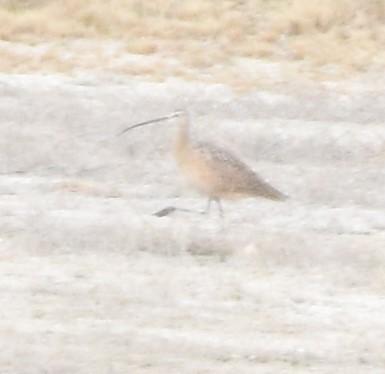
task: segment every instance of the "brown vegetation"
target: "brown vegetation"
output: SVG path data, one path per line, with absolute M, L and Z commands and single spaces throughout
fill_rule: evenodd
M 330 0 L 320 2 L 315 0 L 263 0 L 225 1 L 201 0 L 187 1 L 157 0 L 152 2 L 113 0 L 60 1 L 30 0 L 1 0 L 0 5 L 0 38 L 5 41 L 34 45 L 45 43 L 53 46 L 47 54 L 31 60 L 27 51 L 2 53 L 0 68 L 4 71 L 16 71 L 35 70 L 39 67 L 51 70 L 66 71 L 76 68 L 88 68 L 107 69 L 140 75 L 153 75 L 162 79 L 168 76 L 192 77 L 196 77 L 202 73 L 209 75 L 211 81 L 223 80 L 223 70 L 229 70 L 229 83 L 233 85 L 231 70 L 237 65 L 239 58 L 266 59 L 305 65 L 324 74 L 336 74 L 358 72 L 383 65 L 385 58 L 382 46 L 385 40 L 385 0 L 341 0 L 337 2 Z M 165 61 L 159 69 L 155 68 L 156 60 L 142 68 L 132 64 L 110 62 L 125 54 L 136 54 L 160 58 Z M 66 54 L 73 52 L 73 42 L 78 39 L 97 41 L 81 49 L 76 49 L 76 57 L 69 58 Z M 258 79 L 241 73 L 239 79 L 258 83 Z M 114 42 L 119 44 L 114 54 L 108 52 L 106 47 Z

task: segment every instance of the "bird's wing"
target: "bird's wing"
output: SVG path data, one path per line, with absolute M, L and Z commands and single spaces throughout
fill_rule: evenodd
M 211 178 L 213 178 L 218 190 L 224 193 L 235 194 L 244 194 L 257 195 L 272 199 L 283 199 L 284 195 L 265 181 L 244 162 L 228 151 L 210 143 L 199 143 L 196 148 L 201 154 L 207 167 L 211 172 Z

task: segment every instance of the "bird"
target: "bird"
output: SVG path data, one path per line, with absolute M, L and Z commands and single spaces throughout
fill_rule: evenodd
M 240 159 L 231 152 L 214 144 L 207 142 L 195 142 L 191 141 L 189 132 L 190 124 L 189 114 L 185 111 L 179 110 L 168 115 L 135 124 L 121 131 L 118 135 L 121 135 L 133 129 L 153 123 L 165 121 L 176 118 L 178 122 L 179 128 L 174 141 L 174 154 L 177 165 L 181 172 L 195 189 L 203 195 L 207 196 L 207 206 L 203 213 L 209 213 L 212 202 L 216 203 L 220 214 L 223 218 L 224 211 L 221 202 L 222 199 L 231 199 L 255 197 L 259 197 L 276 201 L 284 201 L 289 197 L 271 185 L 259 176 L 256 172 Z M 173 207 L 168 207 L 155 214 L 160 217 L 168 214 L 177 209 Z

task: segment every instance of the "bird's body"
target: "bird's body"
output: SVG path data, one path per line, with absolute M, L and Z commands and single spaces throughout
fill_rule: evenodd
M 225 198 L 229 199 L 251 197 L 259 197 L 279 201 L 285 200 L 287 197 L 282 193 L 266 182 L 242 161 L 228 151 L 210 143 L 203 142 L 197 143 L 193 143 L 189 137 L 189 118 L 185 112 L 176 112 L 175 114 L 135 125 L 124 131 L 150 123 L 160 121 L 171 118 L 177 117 L 179 121 L 179 128 L 174 145 L 174 155 L 178 166 L 191 185 L 202 194 L 208 196 L 208 206 L 207 210 L 209 210 L 211 201 L 217 201 L 219 208 L 222 214 L 222 208 L 220 203 L 220 199 Z
M 199 143 L 187 153 L 177 152 L 176 160 L 179 167 L 183 173 L 187 178 L 200 192 L 209 196 L 228 199 L 257 196 L 273 200 L 280 200 L 284 199 L 284 195 L 266 182 L 244 163 L 229 152 L 210 143 Z

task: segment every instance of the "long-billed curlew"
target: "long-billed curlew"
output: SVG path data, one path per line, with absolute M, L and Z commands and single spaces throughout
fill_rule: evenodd
M 186 112 L 182 111 L 178 111 L 169 115 L 136 124 L 124 129 L 119 135 L 138 127 L 174 118 L 178 118 L 179 122 L 179 130 L 176 137 L 174 147 L 174 153 L 177 164 L 182 172 L 196 189 L 201 193 L 208 196 L 208 204 L 205 212 L 209 212 L 212 201 L 216 201 L 221 215 L 223 215 L 223 210 L 220 199 L 224 198 L 261 197 L 272 200 L 283 201 L 288 197 L 269 184 L 243 162 L 227 150 L 206 142 L 192 143 L 189 137 L 189 118 Z M 165 215 L 176 209 L 171 207 L 163 210 L 157 215 Z

